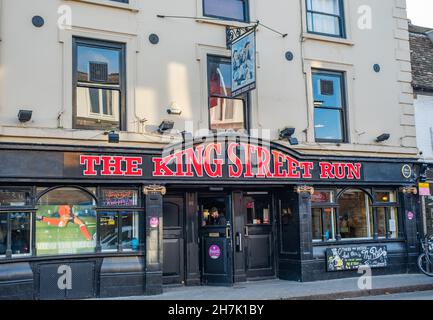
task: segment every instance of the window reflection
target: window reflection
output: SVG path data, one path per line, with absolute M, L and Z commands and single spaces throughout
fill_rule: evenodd
M 340 234 L 343 239 L 360 238 L 367 238 L 371 237 L 370 221 L 370 202 L 368 196 L 363 191 L 357 190 L 347 190 L 340 198 L 338 202 L 340 209 L 340 219 L 339 223 L 340 227 Z

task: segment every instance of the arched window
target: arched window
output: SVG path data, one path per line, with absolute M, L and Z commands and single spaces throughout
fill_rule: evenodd
M 339 230 L 342 239 L 369 238 L 372 238 L 372 224 L 371 207 L 372 203 L 368 194 L 362 190 L 354 189 L 344 191 L 338 198 L 339 212 Z
M 53 255 L 70 254 L 91 253 L 95 252 L 96 244 L 96 202 L 92 195 L 85 191 L 77 188 L 64 187 L 52 190 L 42 196 L 38 202 L 36 218 L 36 246 L 38 255 Z

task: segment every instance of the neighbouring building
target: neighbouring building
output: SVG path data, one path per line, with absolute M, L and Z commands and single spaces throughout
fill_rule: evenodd
M 413 83 L 414 95 L 415 116 L 417 135 L 417 142 L 421 157 L 420 161 L 424 164 L 423 169 L 422 182 L 430 183 L 430 196 L 421 196 L 421 209 L 423 216 L 424 231 L 429 234 L 433 233 L 433 29 L 421 27 L 409 24 L 410 38 L 410 43 L 412 58 Z
M 303 0 L 299 1 L 217 0 L 162 1 L 158 0 L 52 0 L 48 1 L 0 0 L 0 298 L 58 299 L 163 293 L 164 285 L 224 285 L 253 280 L 279 278 L 291 281 L 312 281 L 356 276 L 359 265 L 370 264 L 374 274 L 408 273 L 416 270 L 419 216 L 417 187 L 420 171 L 414 113 L 408 25 L 405 0 Z

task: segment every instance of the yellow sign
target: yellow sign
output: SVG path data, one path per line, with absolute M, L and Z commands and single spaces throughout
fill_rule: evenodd
M 428 183 L 419 183 L 419 195 L 422 196 L 429 196 L 431 195 L 430 188 L 430 184 Z

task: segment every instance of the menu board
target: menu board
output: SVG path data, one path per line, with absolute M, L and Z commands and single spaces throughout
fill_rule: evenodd
M 356 270 L 362 266 L 368 266 L 371 268 L 379 268 L 386 267 L 388 262 L 387 246 L 362 246 L 360 247 L 352 247 L 330 248 L 327 249 L 327 271 L 329 272 L 349 270 Z
M 110 189 L 106 189 L 102 191 L 102 205 L 106 207 L 128 207 L 137 206 L 138 202 L 138 194 L 137 190 L 124 190 Z

